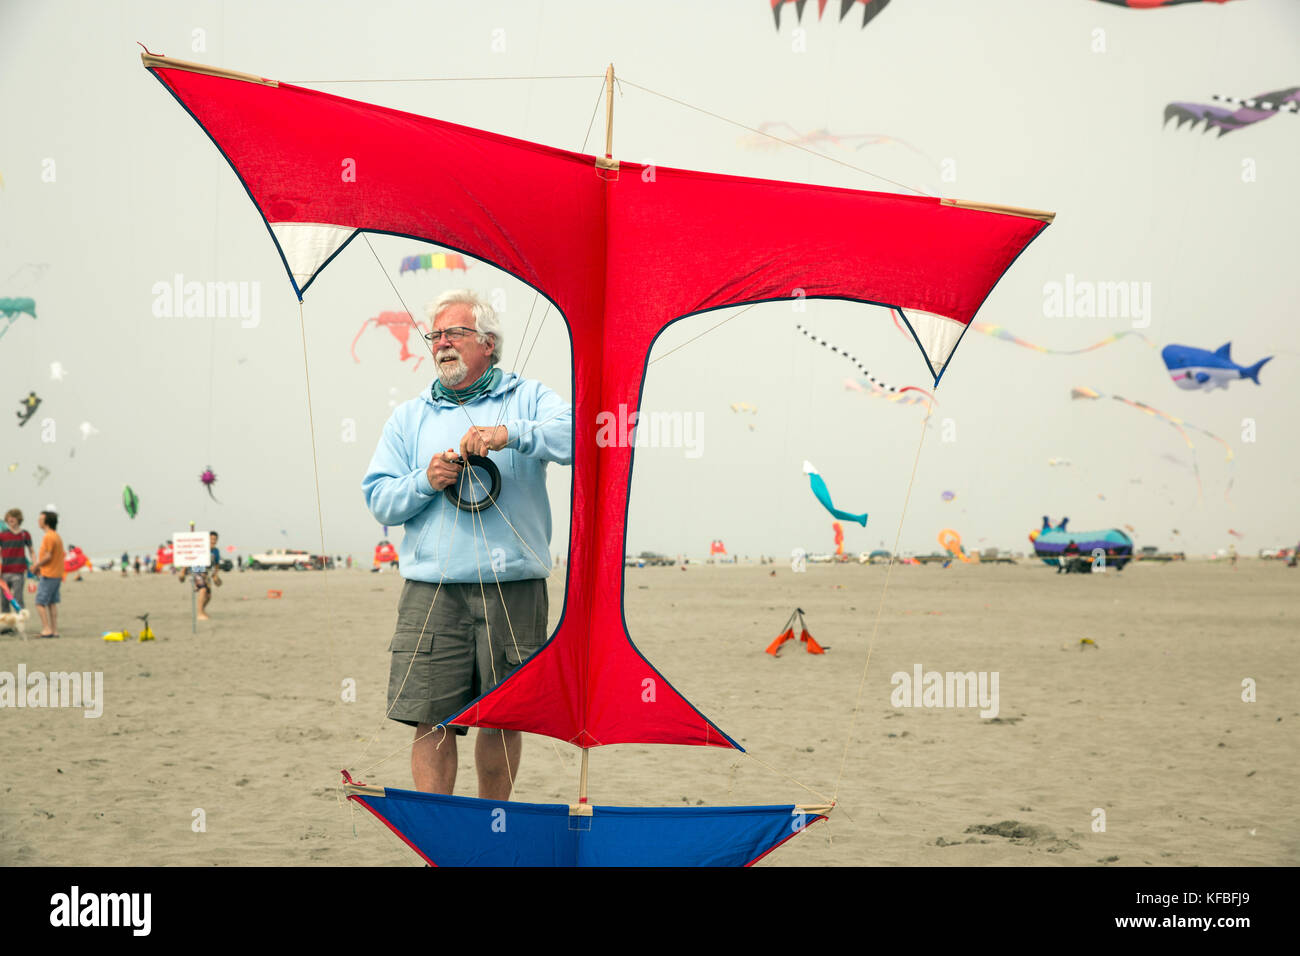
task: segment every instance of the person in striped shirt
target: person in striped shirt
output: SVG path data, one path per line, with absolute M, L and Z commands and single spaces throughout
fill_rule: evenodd
M 12 507 L 5 515 L 5 527 L 0 532 L 0 576 L 13 596 L 13 601 L 0 595 L 0 612 L 17 612 L 23 608 L 24 580 L 34 552 L 30 533 L 21 529 L 23 518 L 21 510 Z

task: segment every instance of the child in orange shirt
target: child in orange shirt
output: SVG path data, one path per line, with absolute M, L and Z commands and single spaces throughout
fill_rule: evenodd
M 63 541 L 57 532 L 58 516 L 54 511 L 41 511 L 38 520 L 39 527 L 45 531 L 40 547 L 35 568 L 40 578 L 35 602 L 42 621 L 43 630 L 40 637 L 57 638 L 57 607 L 60 602 L 60 589 L 65 570 Z

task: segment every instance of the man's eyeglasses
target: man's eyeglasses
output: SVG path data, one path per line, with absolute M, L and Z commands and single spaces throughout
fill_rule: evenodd
M 444 335 L 450 342 L 455 343 L 463 340 L 466 336 L 477 335 L 477 330 L 464 327 L 453 327 L 441 330 L 435 330 L 424 335 L 424 338 L 431 343 L 437 343 Z

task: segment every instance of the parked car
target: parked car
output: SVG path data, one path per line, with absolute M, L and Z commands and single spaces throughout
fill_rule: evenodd
M 308 552 L 304 551 L 285 549 L 273 549 L 264 553 L 252 555 L 250 559 L 250 567 L 255 570 L 274 569 L 292 569 L 302 566 L 310 567 L 312 557 Z

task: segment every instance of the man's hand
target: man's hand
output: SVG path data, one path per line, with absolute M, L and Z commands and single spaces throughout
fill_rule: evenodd
M 426 475 L 430 484 L 435 491 L 441 491 L 458 480 L 461 473 L 461 466 L 453 462 L 458 454 L 455 450 L 450 448 L 445 451 L 434 456 L 431 460 L 426 470 Z
M 460 453 L 463 458 L 472 455 L 484 456 L 491 450 L 499 450 L 505 447 L 509 439 L 507 428 L 502 425 L 493 427 L 479 426 L 471 427 L 462 439 L 460 445 Z

